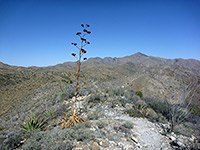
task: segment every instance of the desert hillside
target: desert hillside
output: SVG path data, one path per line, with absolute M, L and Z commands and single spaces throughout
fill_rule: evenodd
M 75 90 L 77 66 L 76 62 L 67 62 L 53 66 L 45 67 L 23 67 L 11 66 L 0 62 L 0 148 L 5 149 L 7 147 L 11 149 L 31 149 L 36 146 L 39 149 L 93 149 L 153 149 L 173 149 L 196 148 L 194 143 L 198 145 L 199 140 L 200 108 L 200 87 L 196 89 L 191 101 L 187 98 L 185 105 L 181 105 L 181 108 L 185 108 L 189 102 L 187 109 L 183 109 L 181 113 L 188 113 L 188 109 L 191 113 L 176 126 L 173 133 L 169 133 L 170 127 L 169 104 L 170 97 L 173 97 L 174 91 L 178 94 L 182 93 L 182 89 L 188 85 L 192 84 L 198 87 L 200 84 L 200 61 L 191 59 L 186 60 L 182 59 L 168 59 L 149 56 L 141 53 L 137 53 L 133 55 L 119 58 L 113 58 L 109 57 L 103 58 L 91 58 L 84 62 L 81 67 L 78 105 L 80 114 L 87 122 L 79 126 L 63 130 L 59 128 L 59 122 L 64 114 L 64 112 L 70 112 L 73 101 Z M 22 125 L 26 123 L 33 114 L 37 114 L 45 120 L 45 127 L 41 130 L 36 130 L 28 134 L 24 131 L 21 131 Z M 175 104 L 180 103 L 177 100 Z M 56 143 L 54 145 L 49 143 Z

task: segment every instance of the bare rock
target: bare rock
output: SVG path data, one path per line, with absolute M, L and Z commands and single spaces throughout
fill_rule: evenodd
M 100 146 L 95 142 L 93 142 L 89 148 L 91 149 L 89 150 L 100 150 Z

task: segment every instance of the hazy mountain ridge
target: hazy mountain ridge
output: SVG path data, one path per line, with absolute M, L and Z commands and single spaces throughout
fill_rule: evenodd
M 130 56 L 127 56 L 119 58 L 113 58 L 109 57 L 103 58 L 104 59 L 97 57 L 99 58 L 92 58 L 87 61 L 95 61 L 107 64 L 116 65 L 121 65 L 130 62 L 135 64 L 142 65 L 149 67 L 151 66 L 168 65 L 176 65 L 184 67 L 190 69 L 200 70 L 200 62 L 199 60 L 191 59 L 184 59 L 180 58 L 174 59 L 167 59 L 158 57 L 148 56 L 142 53 L 139 52 Z
M 139 52 L 130 56 L 120 57 L 121 58 L 113 57 L 115 58 L 110 57 L 100 58 L 101 57 L 89 58 L 85 63 L 87 64 L 91 62 L 95 63 L 95 62 L 112 65 L 122 65 L 128 63 L 132 63 L 149 67 L 153 66 L 166 65 L 176 65 L 184 67 L 190 69 L 200 70 L 200 62 L 199 60 L 191 59 L 184 59 L 180 58 L 172 59 L 167 59 L 158 57 L 148 56 L 142 53 Z M 42 69 L 53 68 L 51 69 L 63 68 L 68 69 L 76 67 L 75 63 L 73 62 L 67 62 L 60 64 L 54 65 L 56 66 L 40 67 L 32 66 L 28 67 L 24 67 L 18 66 L 20 67 L 15 66 L 11 66 L 2 62 L 0 62 L 0 68 L 7 68 L 11 69 L 18 68 L 25 68 L 38 69 L 38 68 Z

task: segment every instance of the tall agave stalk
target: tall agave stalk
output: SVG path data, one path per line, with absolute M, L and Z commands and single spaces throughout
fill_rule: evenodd
M 78 66 L 77 76 L 76 83 L 76 88 L 75 92 L 74 107 L 72 109 L 72 115 L 70 116 L 67 115 L 67 119 L 66 117 L 63 117 L 62 121 L 59 123 L 61 123 L 60 127 L 63 128 L 67 128 L 73 126 L 77 124 L 85 121 L 85 120 L 81 118 L 76 114 L 78 113 L 77 102 L 78 91 L 79 83 L 79 77 L 80 71 L 82 60 L 86 60 L 88 59 L 86 58 L 81 59 L 83 58 L 82 57 L 86 52 L 86 50 L 82 48 L 89 44 L 91 43 L 85 39 L 85 37 L 86 35 L 91 33 L 91 31 L 89 31 L 86 29 L 90 27 L 90 25 L 86 24 L 81 24 L 81 26 L 83 29 L 83 31 L 81 32 L 77 32 L 76 35 L 80 37 L 81 41 L 81 44 L 79 48 L 76 42 L 71 44 L 74 45 L 79 51 L 78 56 L 77 58 L 75 53 L 72 53 L 72 57 L 73 55 L 78 61 L 77 60 Z

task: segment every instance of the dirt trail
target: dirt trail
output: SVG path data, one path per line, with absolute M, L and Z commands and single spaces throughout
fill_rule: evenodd
M 141 118 L 137 118 L 129 117 L 128 115 L 124 114 L 116 115 L 115 112 L 111 112 L 107 115 L 111 118 L 115 120 L 115 119 L 121 122 L 122 121 L 129 121 L 133 123 L 134 124 L 134 128 L 132 130 L 133 136 L 134 134 L 133 139 L 135 142 L 137 146 L 136 150 L 169 150 L 171 149 L 168 138 L 164 136 L 159 133 L 160 128 L 155 125 L 155 124 L 151 122 L 146 119 Z

